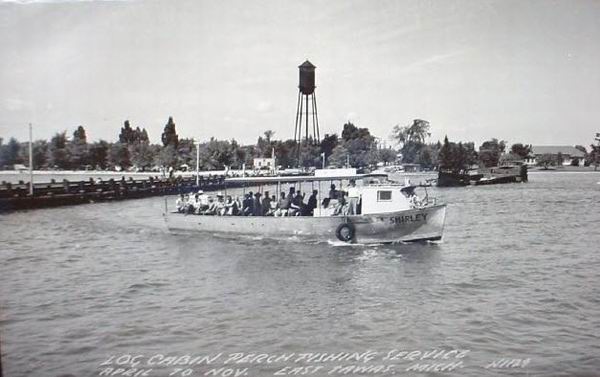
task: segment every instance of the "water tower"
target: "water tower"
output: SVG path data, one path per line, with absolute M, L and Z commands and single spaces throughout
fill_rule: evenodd
M 312 143 L 317 145 L 320 141 L 319 126 L 318 122 L 317 111 L 316 97 L 314 92 L 315 88 L 315 72 L 316 66 L 307 60 L 299 66 L 299 88 L 294 136 L 294 139 L 298 146 L 298 158 L 300 154 L 300 147 L 304 138 L 306 144 Z M 312 123 L 312 133 L 310 128 L 309 123 Z

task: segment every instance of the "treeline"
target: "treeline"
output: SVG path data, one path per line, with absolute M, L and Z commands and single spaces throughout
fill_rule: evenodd
M 482 167 L 491 167 L 522 160 L 532 157 L 532 146 L 521 143 L 512 144 L 509 149 L 507 142 L 493 138 L 482 143 L 476 151 L 474 142 L 450 142 L 446 136 L 443 142 L 429 143 L 424 142 L 430 135 L 430 123 L 424 120 L 417 119 L 407 126 L 395 126 L 392 135 L 400 147 L 399 151 L 404 163 L 415 163 L 424 168 L 433 169 L 437 168 L 456 173 L 461 173 L 476 165 Z M 585 163 L 588 165 L 600 159 L 600 148 L 591 144 L 592 152 L 588 154 L 583 146 L 575 146 L 586 155 Z M 538 161 L 538 165 L 558 165 L 562 164 L 560 153 L 558 156 L 551 155 L 543 156 Z
M 243 165 L 252 169 L 254 158 L 269 157 L 274 152 L 277 165 L 284 168 L 321 166 L 324 153 L 328 166 L 341 167 L 348 165 L 355 167 L 370 167 L 380 163 L 387 164 L 400 162 L 404 164 L 416 164 L 425 169 L 442 169 L 455 172 L 462 172 L 475 165 L 486 167 L 496 166 L 503 163 L 523 160 L 531 156 L 532 146 L 516 142 L 508 148 L 507 142 L 493 138 L 482 143 L 476 151 L 474 142 L 450 142 L 446 136 L 443 142 L 429 143 L 425 141 L 431 136 L 429 121 L 416 119 L 407 126 L 396 125 L 392 131 L 392 138 L 399 149 L 381 146 L 367 128 L 360 128 L 349 122 L 345 123 L 340 134 L 326 134 L 322 140 L 310 140 L 299 145 L 293 140 L 276 140 L 273 131 L 268 130 L 252 145 L 242 145 L 235 140 L 221 140 L 214 138 L 199 144 L 199 165 L 201 170 L 241 169 Z M 79 125 L 69 138 L 66 131 L 57 133 L 49 140 L 36 140 L 33 144 L 33 165 L 35 169 L 81 170 L 81 169 L 154 171 L 171 167 L 178 169 L 187 166 L 194 170 L 196 165 L 196 145 L 193 139 L 178 137 L 174 119 L 170 116 L 164 127 L 159 145 L 151 143 L 145 128 L 134 127 L 126 120 L 121 128 L 116 142 L 100 141 L 88 142 L 85 128 Z M 6 143 L 0 137 L 0 169 L 12 169 L 15 164 L 28 165 L 28 145 L 13 138 Z M 586 154 L 585 165 L 600 163 L 600 146 L 591 145 L 592 151 L 588 154 L 583 146 L 576 146 Z M 539 158 L 538 164 L 543 165 L 561 164 L 560 157 L 550 155 Z
M 36 140 L 33 144 L 33 165 L 35 169 L 81 170 L 86 169 L 108 170 L 131 169 L 141 171 L 157 170 L 170 167 L 177 169 L 186 166 L 195 169 L 196 163 L 196 145 L 193 139 L 178 137 L 174 120 L 171 116 L 164 127 L 160 144 L 151 143 L 145 128 L 134 127 L 126 120 L 121 128 L 116 142 L 100 141 L 88 142 L 85 128 L 81 125 L 69 136 L 66 131 L 56 133 L 50 140 Z M 285 168 L 300 166 L 321 166 L 323 152 L 328 165 L 343 166 L 348 162 L 353 166 L 370 166 L 380 161 L 393 162 L 396 158 L 396 152 L 391 148 L 378 148 L 376 141 L 367 128 L 359 128 L 350 122 L 344 124 L 340 137 L 336 134 L 326 134 L 321 141 L 310 140 L 299 145 L 293 140 L 275 140 L 273 131 L 267 130 L 258 139 L 256 144 L 242 145 L 235 140 L 220 140 L 213 138 L 199 144 L 199 164 L 201 170 L 241 169 L 244 164 L 248 168 L 252 168 L 253 158 L 270 157 L 274 151 L 278 166 Z M 0 137 L 0 169 L 12 169 L 15 164 L 29 165 L 28 143 L 11 138 L 5 145 Z

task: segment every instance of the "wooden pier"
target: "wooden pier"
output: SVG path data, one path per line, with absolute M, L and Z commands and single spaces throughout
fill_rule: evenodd
M 207 191 L 213 191 L 225 189 L 225 177 L 221 175 L 201 177 L 197 186 L 195 177 L 182 178 L 184 177 L 168 178 L 150 177 L 146 179 L 125 178 L 104 180 L 90 178 L 89 180 L 73 182 L 65 179 L 61 182 L 52 181 L 48 183 L 34 183 L 32 196 L 29 191 L 30 187 L 29 182 L 20 181 L 19 183 L 1 182 L 0 187 L 0 211 L 5 211 L 71 205 L 106 201 L 131 199 L 194 192 L 200 189 Z

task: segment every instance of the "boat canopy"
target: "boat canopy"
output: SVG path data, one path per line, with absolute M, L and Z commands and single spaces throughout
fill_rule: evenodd
M 225 183 L 239 183 L 262 184 L 288 183 L 297 182 L 305 182 L 328 181 L 351 180 L 349 179 L 359 180 L 373 178 L 388 178 L 387 174 L 378 174 L 356 174 L 350 175 L 328 176 L 319 177 L 310 175 L 300 176 L 279 176 L 257 177 L 234 177 L 225 179 Z

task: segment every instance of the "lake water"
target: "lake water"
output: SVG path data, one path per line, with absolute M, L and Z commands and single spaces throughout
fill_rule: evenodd
M 260 239 L 169 235 L 162 222 L 163 197 L 20 212 L 0 216 L 0 330 L 4 376 L 81 376 L 118 375 L 185 376 L 224 375 L 238 371 L 243 376 L 293 375 L 302 371 L 314 376 L 599 376 L 600 370 L 600 192 L 600 173 L 530 173 L 530 183 L 431 190 L 449 205 L 443 242 L 438 244 L 379 246 L 340 246 Z M 446 368 L 444 372 L 417 371 L 427 364 Z M 257 358 L 245 354 L 267 354 Z

